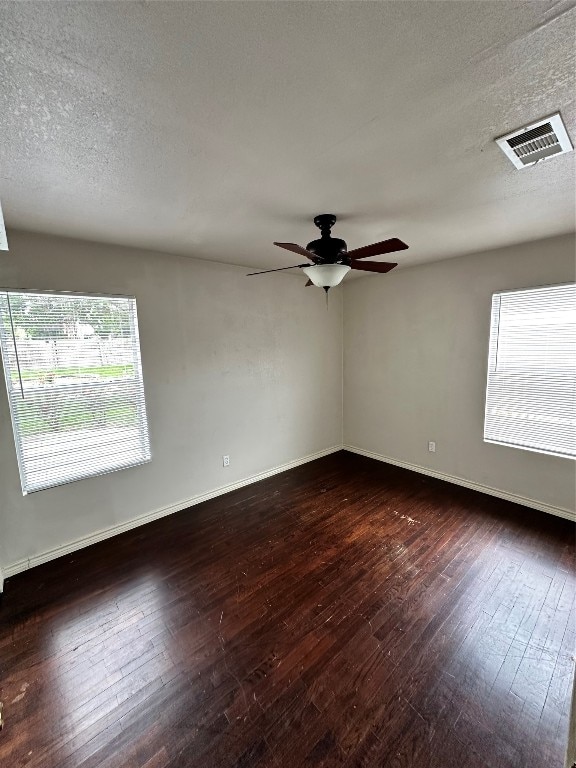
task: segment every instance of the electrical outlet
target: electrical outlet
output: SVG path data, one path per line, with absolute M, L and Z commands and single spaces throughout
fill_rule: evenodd
M 223 455 L 223 465 L 224 467 L 228 467 L 230 464 L 230 456 L 228 455 Z
M 431 452 L 436 452 L 436 443 L 433 441 L 429 441 L 428 444 L 428 451 Z

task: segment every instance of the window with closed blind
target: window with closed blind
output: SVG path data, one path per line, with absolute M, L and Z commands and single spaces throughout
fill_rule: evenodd
M 150 461 L 150 451 L 141 364 L 135 298 L 129 297 L 82 295 L 77 294 L 0 290 L 0 343 L 23 493 L 28 493 Z
M 526 290 L 493 294 L 492 305 L 484 436 L 485 441 L 576 459 L 576 283 Z

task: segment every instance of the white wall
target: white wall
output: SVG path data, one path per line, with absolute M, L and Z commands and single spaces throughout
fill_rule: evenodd
M 373 276 L 345 284 L 344 306 L 344 444 L 397 461 L 458 478 L 570 512 L 575 506 L 576 482 L 575 461 L 483 443 L 483 418 L 492 292 L 573 281 L 575 277 L 575 237 L 564 236 L 392 272 L 384 278 Z M 437 441 L 437 453 L 428 453 L 428 440 Z
M 303 278 L 282 275 L 245 279 L 246 269 L 155 253 L 11 231 L 10 252 L 0 254 L 0 286 L 129 294 L 137 296 L 145 386 L 153 454 L 150 464 L 22 497 L 4 382 L 0 377 L 0 566 L 9 572 L 14 564 L 111 527 L 340 444 L 342 431 L 342 318 L 341 291 L 331 291 L 328 311 L 321 291 L 303 288 Z M 344 293 L 344 442 L 352 447 L 565 510 L 574 510 L 576 474 L 574 461 L 482 443 L 482 431 L 491 294 L 495 291 L 574 280 L 575 238 L 566 236 L 346 282 Z M 427 453 L 427 440 L 437 441 L 437 454 Z M 231 467 L 221 467 L 221 454 L 231 454 Z
M 246 269 L 156 253 L 10 231 L 10 252 L 0 252 L 0 286 L 9 287 L 128 294 L 137 298 L 143 369 L 153 460 L 147 464 L 22 497 L 3 375 L 0 384 L 0 563 L 8 572 L 13 564 L 98 531 L 341 444 L 342 426 L 342 314 L 341 289 L 331 291 L 327 310 L 323 291 L 304 288 L 304 278 L 280 274 L 246 278 Z M 222 468 L 223 453 L 231 454 L 231 467 Z

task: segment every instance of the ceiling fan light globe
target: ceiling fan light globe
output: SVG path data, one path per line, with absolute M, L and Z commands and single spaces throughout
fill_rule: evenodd
M 340 284 L 347 273 L 350 271 L 351 267 L 343 264 L 322 264 L 318 265 L 304 267 L 303 271 L 315 286 L 323 288 L 329 288 L 334 287 Z

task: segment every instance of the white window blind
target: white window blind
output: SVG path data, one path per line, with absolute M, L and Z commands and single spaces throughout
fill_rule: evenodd
M 493 296 L 489 352 L 484 437 L 486 441 L 567 457 L 576 458 L 576 283 L 527 290 L 498 293 Z
M 23 494 L 150 461 L 150 450 L 143 385 L 135 298 L 128 297 L 94 296 L 73 294 L 12 291 L 0 291 L 0 341 Z

